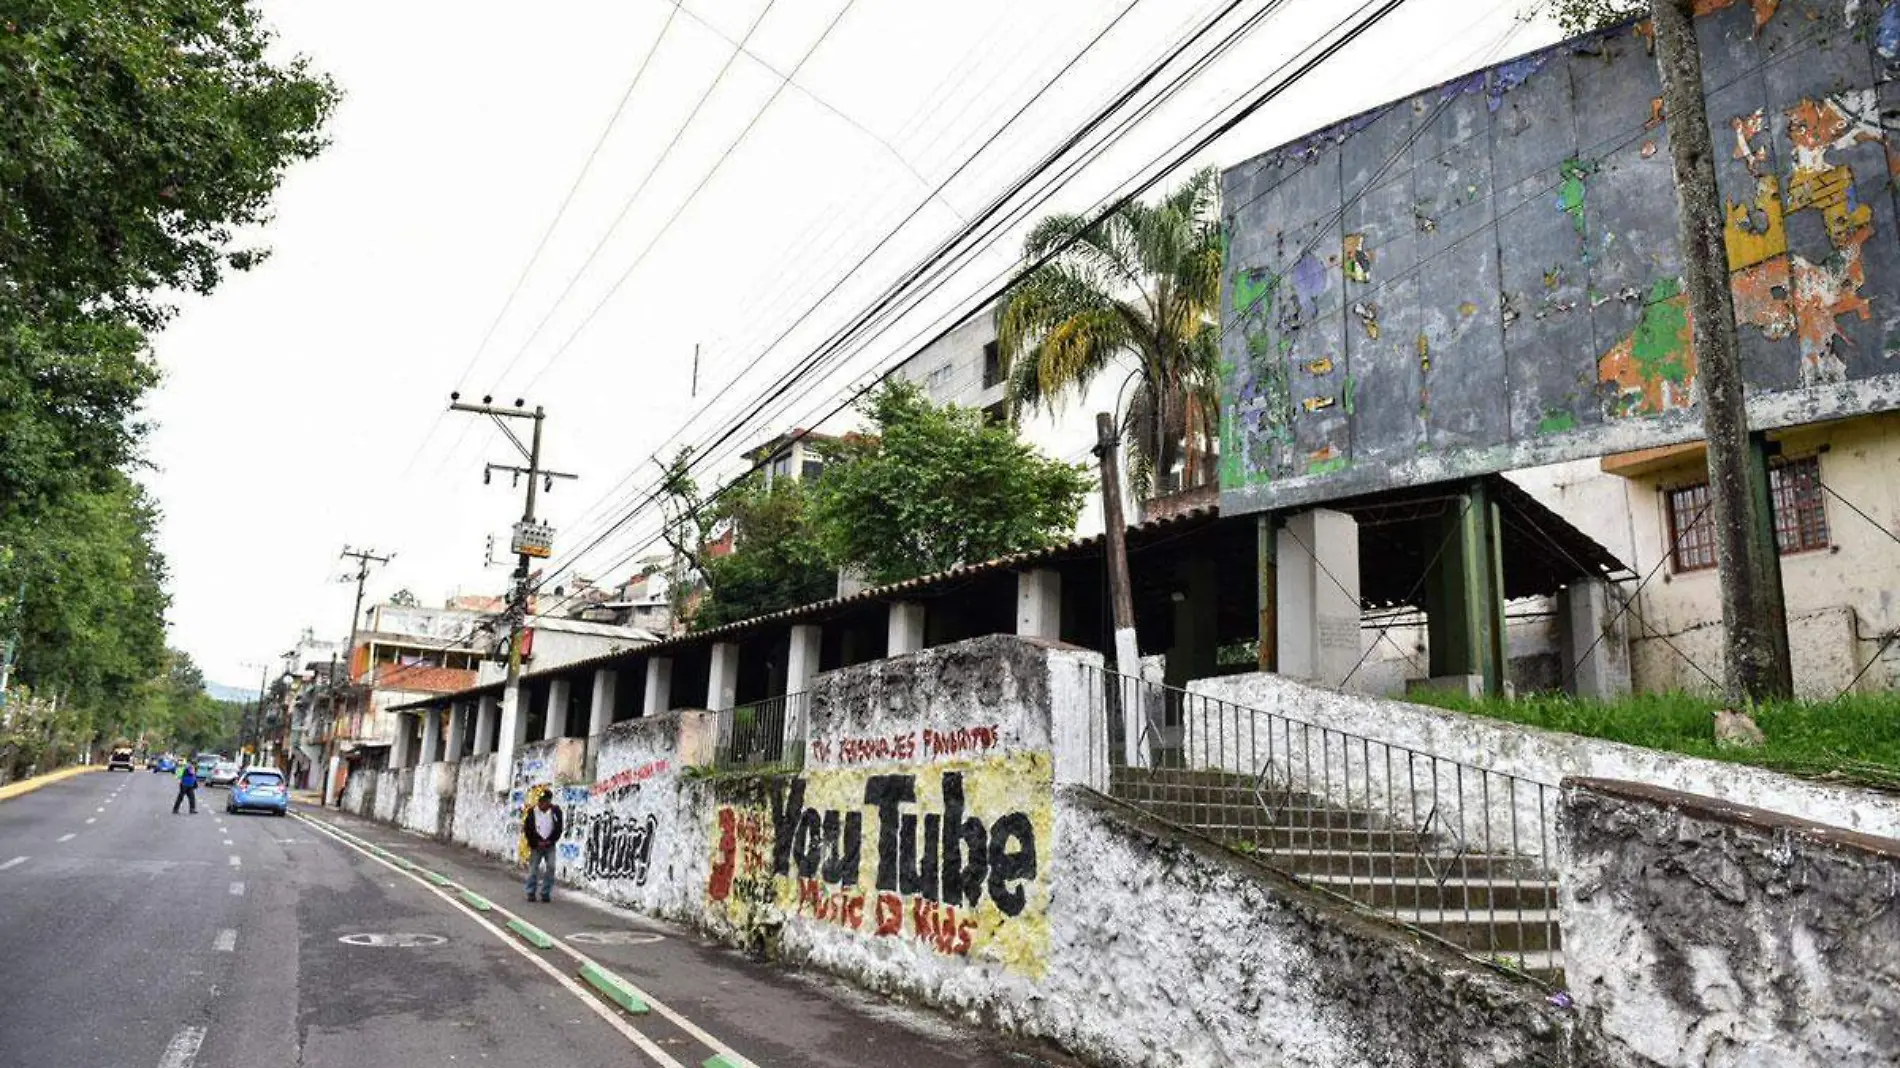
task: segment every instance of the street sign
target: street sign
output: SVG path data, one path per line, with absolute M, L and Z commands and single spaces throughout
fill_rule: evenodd
M 515 523 L 510 550 L 518 554 L 538 558 L 546 558 L 550 557 L 554 531 L 551 525 L 544 523 L 523 521 Z

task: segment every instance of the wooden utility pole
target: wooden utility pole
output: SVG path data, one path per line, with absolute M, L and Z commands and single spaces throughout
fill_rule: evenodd
M 1765 442 L 1749 432 L 1724 234 L 1725 214 L 1718 193 L 1694 20 L 1695 0 L 1652 0 L 1654 38 L 1678 197 L 1678 219 L 1707 452 L 1710 509 L 1725 628 L 1724 684 L 1727 700 L 1740 704 L 1793 695 L 1785 612 L 1768 485 Z
M 574 479 L 575 475 L 543 469 L 541 462 L 542 438 L 545 410 L 538 405 L 530 411 L 520 399 L 513 407 L 493 406 L 491 397 L 484 397 L 480 404 L 462 404 L 457 393 L 451 393 L 450 410 L 490 416 L 528 462 L 526 469 L 490 464 L 484 474 L 500 466 L 526 478 L 527 484 L 523 515 L 513 538 L 517 559 L 510 596 L 510 627 L 506 677 L 501 715 L 503 738 L 497 752 L 510 753 L 518 717 L 524 714 L 519 698 L 523 638 L 529 613 L 531 559 L 547 557 L 551 551 L 544 532 L 536 523 L 537 491 L 545 484 L 551 490 L 555 478 Z M 532 419 L 531 443 L 524 446 L 503 421 L 509 419 Z M 496 761 L 497 783 L 503 785 L 510 772 L 508 759 Z
M 354 577 L 355 591 L 348 642 L 344 650 L 343 676 L 346 689 L 353 684 L 354 651 L 360 632 L 361 610 L 366 581 L 372 564 L 386 564 L 395 554 L 379 555 L 372 549 L 354 549 L 347 545 L 338 558 L 357 560 L 357 570 Z M 336 757 L 336 726 L 339 720 L 336 696 L 338 686 L 334 664 L 330 680 L 331 693 L 328 736 L 324 745 L 325 760 L 321 781 L 320 806 L 331 802 L 331 780 Z
M 1144 766 L 1137 715 L 1143 705 L 1139 688 L 1126 680 L 1140 680 L 1141 669 L 1126 549 L 1126 526 L 1121 499 L 1121 477 L 1118 454 L 1118 438 L 1111 413 L 1097 414 L 1098 439 L 1094 451 L 1100 462 L 1105 526 L 1105 561 L 1108 574 L 1113 628 L 1115 672 L 1123 677 L 1122 693 L 1124 756 L 1129 766 Z

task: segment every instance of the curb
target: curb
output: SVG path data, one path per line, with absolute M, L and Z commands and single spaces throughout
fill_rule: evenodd
M 460 893 L 461 898 L 470 906 L 482 912 L 492 911 L 493 905 L 486 898 L 464 888 Z
M 506 926 L 537 948 L 544 949 L 552 948 L 554 944 L 553 940 L 537 927 L 518 918 L 508 920 Z
M 0 801 L 10 799 L 33 791 L 48 785 L 83 774 L 100 771 L 102 765 L 75 765 L 69 767 L 0 786 Z
M 590 962 L 582 967 L 579 974 L 583 979 L 613 1002 L 632 1014 L 646 1014 L 649 1010 L 647 1004 L 616 975 Z

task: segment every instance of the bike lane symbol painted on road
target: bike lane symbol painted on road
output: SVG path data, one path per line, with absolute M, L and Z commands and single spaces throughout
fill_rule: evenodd
M 429 947 L 444 944 L 447 940 L 444 936 L 420 933 L 372 933 L 353 934 L 340 937 L 339 941 L 351 945 L 387 948 L 412 948 Z
M 569 934 L 568 941 L 588 945 L 612 945 L 627 946 L 652 944 L 664 940 L 665 936 L 657 933 L 618 930 L 614 931 L 586 931 Z

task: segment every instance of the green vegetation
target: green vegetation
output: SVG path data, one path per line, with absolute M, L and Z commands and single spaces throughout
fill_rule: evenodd
M 49 769 L 85 746 L 176 730 L 207 739 L 226 735 L 198 680 L 189 698 L 177 693 L 179 655 L 164 648 L 165 566 L 155 544 L 156 508 L 140 484 L 141 401 L 160 379 L 147 338 L 171 316 L 173 293 L 209 293 L 225 274 L 258 263 L 264 252 L 238 244 L 237 234 L 268 221 L 270 198 L 288 165 L 316 154 L 336 90 L 298 59 L 278 63 L 268 56 L 272 40 L 249 0 L 16 0 L 0 21 L 0 642 L 12 645 L 1 762 Z
M 1587 701 L 1562 696 L 1532 695 L 1514 701 L 1473 699 L 1454 693 L 1417 693 L 1407 699 L 1521 724 L 1690 755 L 1757 765 L 1793 774 L 1900 790 L 1900 694 L 1852 694 L 1830 701 L 1772 703 L 1756 708 L 1751 715 L 1766 737 L 1765 745 L 1752 749 L 1715 744 L 1712 713 L 1724 706 L 1715 699 L 1679 694 L 1641 694 L 1614 702 Z
M 837 457 L 814 488 L 813 513 L 821 538 L 834 562 L 859 568 L 873 583 L 889 583 L 1057 544 L 1069 538 L 1092 480 L 1085 467 L 1049 460 L 1017 437 L 1010 427 L 988 424 L 980 411 L 954 405 L 935 407 L 913 383 L 889 382 L 868 396 L 861 408 L 872 424 L 869 433 L 840 442 Z
M 1214 450 L 1219 430 L 1219 296 L 1223 251 L 1219 222 L 1219 172 L 1206 167 L 1152 204 L 1132 202 L 1099 220 L 1061 213 L 1042 219 L 1026 238 L 1023 259 L 1034 267 L 1010 289 L 998 311 L 999 346 L 1009 365 L 1009 405 L 1014 418 L 1022 409 L 1055 408 L 1066 395 L 1084 393 L 1093 379 L 1125 358 L 1133 358 L 1137 379 L 1119 428 L 1130 455 L 1129 474 L 1136 491 L 1145 496 L 1161 474 L 1181 467 L 1183 489 L 1215 478 Z
M 776 478 L 768 489 L 760 473 L 748 475 L 708 502 L 688 473 L 692 453 L 682 450 L 662 477 L 663 535 L 672 551 L 694 571 L 704 590 L 679 583 L 673 591 L 675 619 L 691 618 L 692 629 L 699 630 L 829 598 L 835 591 L 838 568 L 853 568 L 875 583 L 888 583 L 1060 543 L 1069 537 L 1092 480 L 1085 467 L 1050 460 L 975 409 L 933 405 L 915 384 L 891 381 L 867 396 L 860 408 L 870 424 L 865 433 L 827 444 L 825 473 L 810 485 L 796 478 Z M 733 551 L 714 557 L 704 547 L 731 530 Z
M 1650 7 L 1649 0 L 1555 0 L 1548 4 L 1540 3 L 1527 10 L 1524 16 L 1526 20 L 1546 11 L 1555 19 L 1562 32 L 1568 37 L 1604 28 L 1647 13 Z

